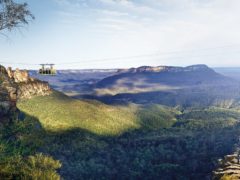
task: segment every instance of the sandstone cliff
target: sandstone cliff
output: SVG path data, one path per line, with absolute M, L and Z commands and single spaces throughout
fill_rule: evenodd
M 45 96 L 50 94 L 51 93 L 51 89 L 48 83 L 37 79 L 31 78 L 26 70 L 21 70 L 17 69 L 14 71 L 11 70 L 11 68 L 7 68 L 9 69 L 7 70 L 9 78 L 11 78 L 17 85 L 17 99 L 28 99 L 32 97 L 33 96 Z
M 11 113 L 12 116 L 17 109 L 16 107 L 17 95 L 17 86 L 15 82 L 11 79 L 8 76 L 6 69 L 2 66 L 0 66 L 0 120 L 2 121 L 6 119 Z
M 17 111 L 16 104 L 17 100 L 24 99 L 28 99 L 33 97 L 34 96 L 45 96 L 51 94 L 51 89 L 48 83 L 29 77 L 29 75 L 27 71 L 22 71 L 18 69 L 17 68 L 14 72 L 11 68 L 6 69 L 2 66 L 0 64 L 0 121 L 2 121 L 10 118 L 8 117 L 14 115 Z
M 195 65 L 184 67 L 165 66 L 158 66 L 154 67 L 150 66 L 144 66 L 136 68 L 125 69 L 121 69 L 116 73 L 151 73 L 168 72 L 180 72 L 203 71 L 213 71 L 210 68 L 205 65 L 201 65 Z
M 240 179 L 240 158 L 239 149 L 237 149 L 234 153 L 230 155 L 226 155 L 223 159 L 219 160 L 219 166 L 217 170 L 213 172 L 213 180 L 222 180 L 227 179 L 236 180 Z

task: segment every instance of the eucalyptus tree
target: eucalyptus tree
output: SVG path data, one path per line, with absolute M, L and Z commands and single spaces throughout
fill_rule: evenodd
M 0 31 L 7 30 L 11 31 L 13 29 L 18 27 L 22 27 L 24 25 L 28 24 L 30 20 L 34 19 L 34 17 L 28 8 L 28 4 L 26 3 L 19 3 L 15 2 L 12 0 L 0 0 Z

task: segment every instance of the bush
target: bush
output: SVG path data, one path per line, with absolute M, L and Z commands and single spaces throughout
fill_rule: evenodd
M 0 164 L 0 179 L 41 179 L 52 180 L 56 180 L 60 179 L 60 177 L 57 172 L 56 170 L 60 168 L 61 167 L 61 163 L 60 162 L 53 159 L 52 157 L 41 154 L 37 154 L 33 156 L 29 156 L 26 158 L 24 158 L 20 156 L 12 157 L 8 159 L 5 160 L 5 162 Z

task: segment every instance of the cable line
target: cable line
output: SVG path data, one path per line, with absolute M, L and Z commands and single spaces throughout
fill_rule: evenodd
M 86 60 L 80 60 L 73 62 L 53 63 L 56 65 L 71 65 L 78 64 L 93 63 L 112 62 L 112 61 L 117 62 L 124 60 L 134 59 L 141 58 L 156 57 L 173 55 L 180 54 L 188 54 L 196 52 L 197 53 L 210 50 L 217 49 L 222 49 L 232 47 L 240 47 L 240 43 L 238 46 L 238 44 L 236 45 L 230 45 L 213 47 L 209 48 L 195 49 L 183 51 L 178 51 L 160 52 L 153 53 L 149 54 L 145 54 L 132 56 L 112 57 L 113 58 L 92 59 Z M 202 54 L 191 56 L 184 56 L 175 57 L 173 56 L 163 58 L 165 59 L 173 59 L 192 58 L 201 57 L 214 56 L 225 53 L 223 52 L 224 53 L 210 54 L 211 55 Z M 42 63 L 37 64 L 35 63 L 30 63 L 12 62 L 2 61 L 0 64 L 15 65 L 37 66 L 38 66 Z

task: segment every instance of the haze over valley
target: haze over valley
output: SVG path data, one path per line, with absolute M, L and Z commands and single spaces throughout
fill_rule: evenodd
M 183 104 L 192 103 L 201 105 L 201 103 L 208 103 L 208 105 L 217 105 L 218 101 L 218 96 L 223 96 L 227 99 L 235 98 L 238 95 L 237 90 L 239 85 L 238 78 L 240 72 L 234 71 L 230 71 L 233 69 L 221 68 L 212 69 L 204 65 L 193 65 L 186 67 L 161 66 L 155 67 L 145 66 L 137 68 L 126 69 L 84 70 L 66 70 L 58 71 L 58 76 L 50 77 L 51 78 L 38 75 L 36 71 L 31 72 L 32 76 L 36 77 L 42 80 L 48 80 L 51 86 L 57 90 L 75 98 L 97 99 L 109 104 L 118 103 L 126 103 L 130 102 L 143 104 L 158 103 L 172 106 L 176 106 L 178 102 Z M 196 97 L 202 97 L 207 97 L 203 99 L 199 99 Z M 232 91 L 232 93 L 225 94 L 230 91 Z M 198 102 L 200 101 L 207 101 L 205 102 Z

